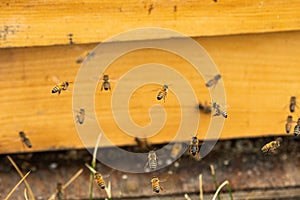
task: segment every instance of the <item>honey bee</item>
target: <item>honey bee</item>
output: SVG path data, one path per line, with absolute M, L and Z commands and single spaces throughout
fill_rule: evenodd
M 165 103 L 165 98 L 166 98 L 168 91 L 168 87 L 169 89 L 168 85 L 163 85 L 158 93 L 157 98 L 157 100 L 159 100 L 163 99 Z
M 60 91 L 66 90 L 67 90 L 67 89 L 69 85 L 70 84 L 73 82 L 64 81 L 66 82 L 61 82 L 55 85 L 52 90 L 52 93 L 58 93 L 58 95 L 62 92 Z
M 32 146 L 32 145 L 29 139 L 28 139 L 23 131 L 20 131 L 19 134 L 20 137 L 23 144 L 24 144 L 29 148 L 33 147 Z
M 294 112 L 295 110 L 296 104 L 297 106 L 296 101 L 296 96 L 291 96 L 290 101 L 290 106 L 289 104 L 290 112 Z
M 205 86 L 206 84 L 206 87 L 211 87 L 217 84 L 220 79 L 221 79 L 221 75 L 220 74 L 216 74 L 218 75 L 215 75 L 212 79 L 207 82 L 206 82 Z
M 100 173 L 96 172 L 95 175 L 95 180 L 97 184 L 101 189 L 105 189 L 106 185 L 102 175 Z
M 206 102 L 204 104 L 200 103 L 199 103 L 198 107 L 199 105 L 199 109 L 202 113 L 206 114 L 210 114 L 212 109 L 211 110 L 211 106 Z
M 56 192 L 56 198 L 59 200 L 63 200 L 63 194 L 62 189 L 63 191 L 62 184 L 63 183 L 57 183 Z
M 139 149 L 143 152 L 147 152 L 151 147 L 151 146 L 148 142 L 146 138 L 141 138 L 135 137 L 135 142 L 136 142 Z
M 156 152 L 152 150 L 153 151 L 149 151 L 148 156 L 148 160 L 145 167 L 146 169 L 146 166 L 149 166 L 150 170 L 155 170 L 157 166 L 157 157 Z
M 85 109 L 81 108 L 80 109 L 77 115 L 76 116 L 76 120 L 79 124 L 83 124 L 83 123 L 85 119 Z
M 294 135 L 297 136 L 300 134 L 300 118 L 298 118 L 297 123 L 294 128 Z
M 159 181 L 160 183 L 160 181 L 158 177 L 153 177 L 151 180 L 152 186 L 152 190 L 157 193 L 161 192 L 159 191 L 162 190 L 164 189 L 160 186 Z
M 278 138 L 274 141 L 272 141 L 264 145 L 261 149 L 263 153 L 273 153 L 280 147 L 280 143 L 282 140 L 282 138 Z
M 285 130 L 286 128 L 286 133 L 290 133 L 291 127 L 292 129 L 293 119 L 291 115 L 288 115 L 287 120 L 286 118 Z
M 214 102 L 212 106 L 212 107 L 215 111 L 215 114 L 212 116 L 220 116 L 221 114 L 224 118 L 228 118 L 226 117 L 228 116 L 226 111 L 225 110 L 221 110 L 221 106 L 215 102 Z
M 198 154 L 199 150 L 199 141 L 197 137 L 195 136 L 193 136 L 191 140 L 189 148 L 189 152 L 192 156 L 196 156 Z
M 111 90 L 111 86 L 109 80 L 109 75 L 104 75 L 103 78 L 103 82 L 101 86 L 101 92 L 104 88 L 104 90 Z

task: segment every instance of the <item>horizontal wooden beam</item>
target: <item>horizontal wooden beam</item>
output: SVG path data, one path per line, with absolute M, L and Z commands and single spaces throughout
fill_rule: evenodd
M 263 136 L 271 134 L 279 135 L 285 132 L 284 126 L 286 117 L 289 113 L 288 108 L 289 99 L 291 95 L 299 96 L 299 62 L 300 32 L 287 32 L 283 33 L 276 33 L 193 38 L 207 50 L 219 69 L 226 89 L 228 118 L 226 120 L 221 137 L 222 139 L 231 138 Z M 0 152 L 38 151 L 45 150 L 83 147 L 74 125 L 72 110 L 72 84 L 69 91 L 65 91 L 59 96 L 50 92 L 55 84 L 51 78 L 56 77 L 63 81 L 74 81 L 80 66 L 75 60 L 85 51 L 94 48 L 97 44 L 77 45 L 45 47 L 0 49 L 0 89 L 1 93 L 0 100 L 1 109 L 0 116 Z M 119 58 L 108 67 L 107 72 L 113 78 L 119 78 L 131 68 L 142 64 L 154 62 L 164 64 L 172 67 L 184 75 L 196 92 L 198 100 L 202 102 L 210 100 L 208 92 L 204 85 L 204 81 L 184 59 L 163 51 L 146 49 L 129 53 Z M 95 96 L 97 116 L 99 123 L 111 141 L 117 145 L 123 145 L 134 144 L 134 139 L 120 130 L 112 118 L 110 107 L 110 98 L 117 83 L 112 82 L 112 92 L 100 92 L 100 83 Z M 150 85 L 136 91 L 129 102 L 131 118 L 138 124 L 142 126 L 147 125 L 150 121 L 148 113 L 150 106 L 156 103 L 157 91 L 151 92 L 156 86 Z M 180 121 L 180 107 L 171 91 L 165 103 L 160 103 L 165 107 L 168 114 L 166 126 L 155 136 L 150 138 L 151 143 L 160 143 L 170 141 L 176 132 Z M 209 115 L 201 114 L 198 137 L 203 139 L 211 119 Z M 18 131 L 24 131 L 31 140 L 33 148 L 29 149 L 22 146 L 18 136 Z M 91 136 L 89 146 L 94 144 L 94 137 Z M 293 114 L 295 121 L 298 117 L 299 111 Z M 196 133 L 186 133 L 188 138 Z M 91 130 L 89 134 L 98 134 Z M 109 55 L 113 52 L 105 52 Z
M 13 0 L 0 3 L 0 47 L 9 47 L 42 46 L 67 44 L 71 41 L 78 44 L 99 42 L 121 32 L 137 28 L 148 27 L 158 27 L 171 29 L 180 32 L 189 36 L 208 36 L 225 35 L 247 33 L 256 33 L 299 30 L 300 26 L 300 1 L 270 0 L 241 0 L 225 1 L 221 0 L 185 1 L 178 0 L 170 1 L 158 1 L 148 0 L 144 1 L 134 0 L 125 1 L 121 0 L 112 1 L 108 0 L 98 1 L 91 0 L 83 1 L 73 1 L 69 0 L 63 1 L 45 1 L 41 0 L 33 1 L 20 1 Z M 72 34 L 72 40 L 68 35 Z

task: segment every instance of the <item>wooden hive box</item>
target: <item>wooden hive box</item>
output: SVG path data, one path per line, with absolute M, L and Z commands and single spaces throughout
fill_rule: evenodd
M 51 90 L 55 84 L 51 78 L 56 77 L 64 81 L 74 81 L 80 66 L 75 60 L 84 52 L 93 49 L 97 44 L 118 33 L 140 27 L 158 27 L 172 29 L 191 37 L 204 47 L 220 71 L 226 91 L 228 115 L 221 137 L 221 139 L 285 134 L 284 126 L 288 111 L 289 98 L 293 95 L 298 96 L 300 52 L 300 1 L 268 0 L 261 1 L 253 0 L 243 1 L 239 0 L 231 1 L 214 0 L 194 1 L 139 1 L 135 0 L 125 1 L 120 0 L 116 1 L 29 1 L 23 2 L 12 0 L 0 3 L 0 90 L 2 94 L 0 98 L 1 111 L 0 116 L 0 153 L 7 153 L 25 151 L 39 151 L 83 147 L 74 125 L 72 105 L 72 92 L 63 92 L 60 96 L 51 94 Z M 131 53 L 113 63 L 107 72 L 113 77 L 121 77 L 130 67 L 151 62 L 162 62 L 166 65 L 172 66 L 185 75 L 195 90 L 199 101 L 210 101 L 208 92 L 204 85 L 204 81 L 197 77 L 185 61 L 180 58 L 165 52 L 146 49 Z M 98 118 L 103 120 L 102 125 L 115 145 L 134 145 L 134 139 L 119 130 L 109 113 L 103 111 L 104 107 L 109 101 L 113 91 L 101 93 L 98 86 L 95 99 L 100 104 L 96 106 Z M 156 92 L 148 94 L 141 90 L 135 93 L 135 101 L 130 101 L 132 119 L 141 125 L 146 125 L 149 121 L 147 110 L 155 98 Z M 169 125 L 150 140 L 154 143 L 169 142 L 178 126 L 179 115 L 172 111 L 167 121 Z M 31 140 L 34 148 L 28 149 L 23 147 L 18 136 L 18 131 L 24 131 Z M 199 126 L 199 138 L 203 139 L 211 116 L 204 116 Z M 175 106 L 176 101 L 172 100 L 172 92 L 165 103 L 166 108 Z M 297 111 L 293 118 L 299 118 Z M 203 87 L 195 87 L 199 82 Z M 159 38 L 144 38 L 148 40 Z M 117 83 L 112 83 L 113 89 Z M 186 133 L 190 136 L 196 133 Z M 162 40 L 169 39 L 161 36 Z

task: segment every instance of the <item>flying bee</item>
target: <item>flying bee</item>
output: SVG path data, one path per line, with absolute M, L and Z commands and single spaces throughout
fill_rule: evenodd
M 95 175 L 95 180 L 97 184 L 101 189 L 105 189 L 106 185 L 103 177 L 99 172 L 96 172 Z
M 153 177 L 151 180 L 152 186 L 152 190 L 157 193 L 161 192 L 159 191 L 162 190 L 164 189 L 160 186 L 159 181 L 160 183 L 160 181 L 158 177 Z
M 168 85 L 163 85 L 158 93 L 157 98 L 157 100 L 159 100 L 163 99 L 165 103 L 165 98 L 166 98 L 168 91 L 168 87 L 169 89 Z
M 294 121 L 293 120 L 292 116 L 290 115 L 289 114 L 286 120 L 285 129 L 286 129 L 286 133 L 290 133 L 291 128 L 292 130 L 292 125 Z
M 300 134 L 300 118 L 298 118 L 297 123 L 294 128 L 294 135 L 297 136 Z
M 67 90 L 68 86 L 73 82 L 64 81 L 66 82 L 61 82 L 55 85 L 52 90 L 52 93 L 58 93 L 59 96 L 61 92 L 62 91 Z
M 296 96 L 291 96 L 290 101 L 290 105 L 289 106 L 290 112 L 294 112 L 295 110 L 296 104 L 297 106 L 296 101 Z
M 192 156 L 196 156 L 199 152 L 199 141 L 197 137 L 195 136 L 193 136 L 191 140 L 189 148 L 189 152 Z
M 19 134 L 20 137 L 23 144 L 24 144 L 29 148 L 33 147 L 32 146 L 32 145 L 29 139 L 28 139 L 23 131 L 20 131 Z
M 211 79 L 207 82 L 206 82 L 205 86 L 206 84 L 206 87 L 211 87 L 217 84 L 220 79 L 221 79 L 221 75 L 219 74 L 216 75 Z
M 136 142 L 138 147 L 140 151 L 145 152 L 147 152 L 150 148 L 151 150 L 151 143 L 150 145 L 147 139 L 148 138 L 141 138 L 135 137 L 135 142 Z
M 264 145 L 261 149 L 263 153 L 273 153 L 280 147 L 280 143 L 282 140 L 282 138 L 278 138 L 274 141 L 272 141 Z
M 221 106 L 215 102 L 214 102 L 212 106 L 212 107 L 215 111 L 215 114 L 212 116 L 220 116 L 221 114 L 224 118 L 228 118 L 226 117 L 228 116 L 226 110 L 221 110 Z
M 101 92 L 103 89 L 107 91 L 107 90 L 111 90 L 111 87 L 109 79 L 109 75 L 104 75 L 102 81 L 103 79 L 103 82 L 101 86 Z
M 83 123 L 85 119 L 85 109 L 81 108 L 80 109 L 77 115 L 76 116 L 76 120 L 79 124 L 83 124 Z
M 198 106 L 200 111 L 205 114 L 210 114 L 212 110 L 211 106 L 206 102 L 204 104 L 200 103 L 199 104 Z
M 157 156 L 155 151 L 151 150 L 150 152 L 149 150 L 148 156 L 148 160 L 146 164 L 145 169 L 148 165 L 150 169 L 151 170 L 155 170 L 157 166 Z

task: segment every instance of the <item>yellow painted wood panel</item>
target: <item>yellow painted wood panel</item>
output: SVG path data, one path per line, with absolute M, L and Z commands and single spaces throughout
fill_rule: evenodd
M 179 0 L 165 1 L 143 0 L 145 1 L 133 0 L 126 1 L 120 0 L 113 1 L 109 0 L 96 1 L 94 0 L 74 1 L 68 0 L 62 1 L 52 0 L 44 1 L 40 0 L 22 1 L 11 0 L 0 2 L 0 47 L 48 46 L 49 45 L 66 44 L 70 43 L 68 34 L 73 34 L 72 41 L 77 44 L 99 42 L 121 32 L 137 28 L 148 27 L 157 27 L 173 29 L 189 36 L 209 36 L 248 33 L 275 32 L 278 31 L 299 30 L 300 26 L 300 1 L 272 0 L 233 0 L 229 1 L 221 0 L 197 0 L 185 1 Z
M 299 99 L 299 89 L 300 56 L 300 32 L 285 32 L 283 33 L 275 33 L 195 38 L 208 52 L 218 67 L 222 75 L 226 91 L 229 117 L 226 119 L 221 138 L 232 138 L 262 136 L 273 134 L 284 134 L 284 121 L 289 113 L 288 106 L 290 95 L 296 95 Z M 76 64 L 75 60 L 85 51 L 94 48 L 97 44 L 73 45 L 46 47 L 0 49 L 0 103 L 1 107 L 0 120 L 0 152 L 35 151 L 70 148 L 81 148 L 82 144 L 75 129 L 72 113 L 72 90 L 63 92 L 60 96 L 51 93 L 51 89 L 55 84 L 51 78 L 57 77 L 63 81 L 74 81 L 80 65 Z M 151 62 L 161 63 L 173 67 L 187 78 L 197 93 L 199 101 L 209 100 L 208 92 L 201 77 L 196 75 L 188 63 L 178 56 L 158 50 L 148 50 L 135 51 L 123 56 L 110 65 L 106 72 L 113 78 L 118 78 L 131 67 Z M 133 138 L 128 136 L 117 129 L 107 107 L 111 96 L 110 92 L 100 92 L 100 84 L 95 97 L 97 115 L 99 122 L 114 144 L 119 145 L 135 144 Z M 149 85 L 136 91 L 130 101 L 130 113 L 134 121 L 143 126 L 149 122 L 148 109 L 153 103 L 157 92 L 152 92 L 153 85 Z M 178 112 L 179 108 L 173 94 L 170 93 L 164 105 L 168 113 L 167 125 L 160 133 L 149 140 L 154 143 L 166 142 L 171 139 L 178 126 L 179 117 Z M 33 145 L 33 149 L 27 149 L 23 147 L 18 137 L 18 132 L 23 130 L 31 140 Z M 209 116 L 202 115 L 198 136 L 202 138 L 207 129 L 210 120 Z M 299 117 L 299 111 L 293 115 L 295 119 Z M 112 82 L 113 89 L 116 83 Z M 188 136 L 195 133 L 187 133 Z

